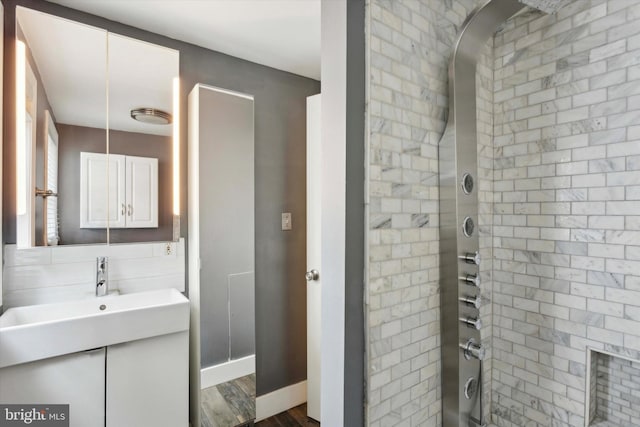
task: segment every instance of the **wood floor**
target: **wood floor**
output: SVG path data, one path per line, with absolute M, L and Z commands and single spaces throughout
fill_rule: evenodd
M 201 427 L 225 427 L 248 426 L 252 425 L 255 418 L 255 399 L 256 395 L 255 386 L 255 374 L 251 374 L 234 380 L 211 387 L 202 390 L 201 417 Z
M 255 412 L 255 375 L 248 376 L 240 378 L 202 390 L 201 421 L 201 427 L 247 427 L 254 426 Z M 307 417 L 307 408 L 306 403 L 256 423 L 254 427 L 319 427 L 320 423 Z
M 307 417 L 306 413 L 307 411 L 306 404 L 301 405 L 287 411 L 261 421 L 255 424 L 255 427 L 316 427 L 320 426 L 320 423 Z

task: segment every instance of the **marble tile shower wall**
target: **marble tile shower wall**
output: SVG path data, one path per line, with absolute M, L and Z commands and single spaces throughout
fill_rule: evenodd
M 493 164 L 494 160 L 493 137 L 493 39 L 490 38 L 479 58 L 476 69 L 476 113 L 478 176 L 477 182 L 478 194 L 478 221 L 479 250 L 482 261 L 480 266 L 481 290 L 482 304 L 480 308 L 480 316 L 484 327 L 480 330 L 482 343 L 486 351 L 485 359 L 483 363 L 483 400 L 484 414 L 490 414 L 492 391 L 491 381 L 492 363 L 492 357 L 493 312 L 492 308 L 493 274 L 493 210 L 494 202 L 493 179 Z
M 626 0 L 576 0 L 552 15 L 533 12 L 510 20 L 494 37 L 494 196 L 494 253 L 493 421 L 500 426 L 584 426 L 586 357 L 589 347 L 624 354 L 637 360 L 640 350 L 640 3 Z
M 368 213 L 367 354 L 368 360 L 366 425 L 374 427 L 411 426 L 440 426 L 442 422 L 440 387 L 440 322 L 438 216 L 438 143 L 445 127 L 448 107 L 448 63 L 459 26 L 481 0 L 422 1 L 418 0 L 368 0 L 367 5 L 368 27 L 368 115 L 369 119 L 367 179 L 368 185 L 367 201 Z M 490 106 L 491 102 L 491 61 L 487 61 L 481 80 L 485 86 L 480 96 L 490 97 L 483 103 L 482 130 L 491 132 Z M 491 157 L 492 153 L 485 149 L 480 155 Z

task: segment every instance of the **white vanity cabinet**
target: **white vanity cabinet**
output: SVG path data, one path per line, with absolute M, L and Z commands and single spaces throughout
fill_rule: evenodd
M 186 427 L 188 423 L 188 369 L 188 331 L 182 332 L 114 345 L 107 348 L 106 427 L 120 427 L 124 426 L 151 427 L 163 426 Z
M 7 367 L 0 369 L 0 401 L 4 404 L 69 404 L 69 415 L 70 427 L 105 427 L 105 347 L 100 349 L 70 354 Z
M 81 152 L 80 201 L 80 228 L 153 228 L 158 227 L 158 160 L 153 158 L 96 153 Z M 108 193 L 108 197 L 103 196 Z
M 0 402 L 27 404 L 70 404 L 70 427 L 121 427 L 125 426 L 148 427 L 166 426 L 177 427 L 188 427 L 188 330 L 71 354 L 7 367 L 0 369 Z

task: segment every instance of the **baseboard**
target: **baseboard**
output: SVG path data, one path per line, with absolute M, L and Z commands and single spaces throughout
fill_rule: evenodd
M 240 359 L 233 360 L 213 366 L 201 369 L 201 389 L 203 389 L 232 380 L 236 378 L 242 377 L 250 374 L 255 373 L 255 355 L 251 355 Z
M 257 397 L 256 402 L 256 422 L 285 411 L 304 403 L 307 401 L 307 380 L 279 389 L 267 394 Z

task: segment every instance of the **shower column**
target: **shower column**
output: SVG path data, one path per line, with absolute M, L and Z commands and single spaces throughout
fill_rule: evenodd
M 485 355 L 480 342 L 480 331 L 482 327 L 479 312 L 480 305 L 479 244 L 477 228 L 478 209 L 477 180 L 476 79 L 476 63 L 485 43 L 499 25 L 525 6 L 514 0 L 490 0 L 471 14 L 464 24 L 456 43 L 449 67 L 449 113 L 447 126 L 439 146 L 440 196 L 441 324 L 443 427 L 475 427 L 484 425 L 480 399 L 482 393 L 481 376 L 481 361 Z

